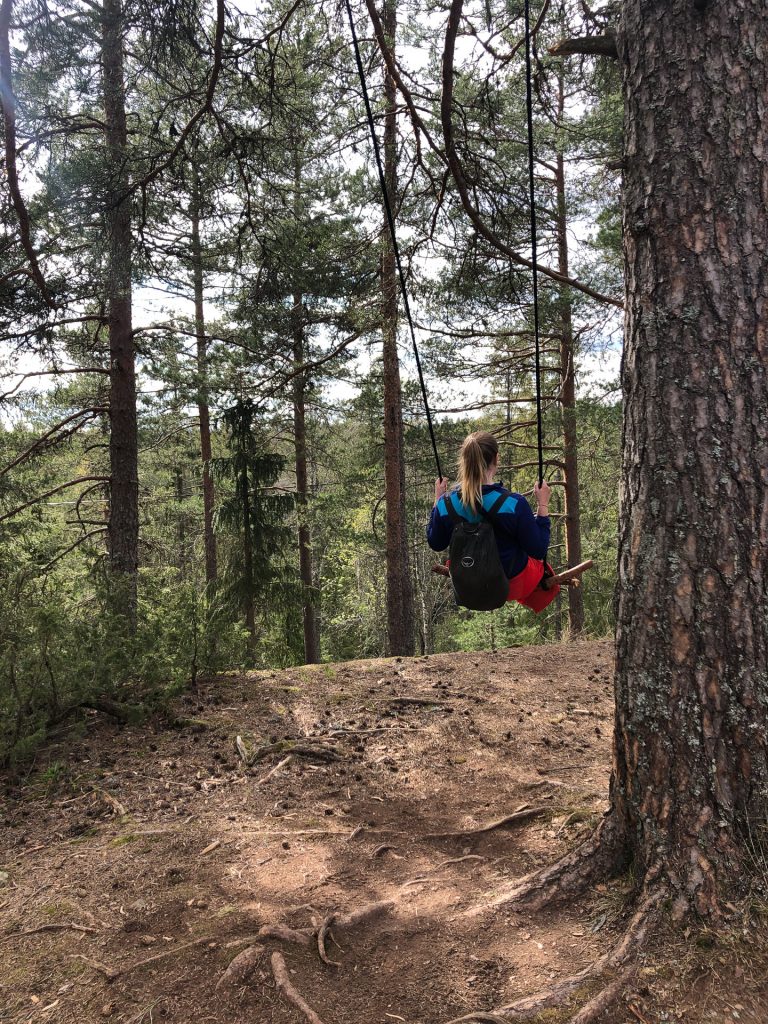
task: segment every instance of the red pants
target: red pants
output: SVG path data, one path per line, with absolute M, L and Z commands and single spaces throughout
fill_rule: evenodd
M 529 557 L 526 567 L 518 574 L 510 579 L 509 591 L 507 600 L 517 602 L 537 613 L 542 611 L 554 600 L 560 589 L 559 585 L 546 590 L 538 586 L 544 574 L 544 561 Z M 551 573 L 551 567 L 547 566 Z

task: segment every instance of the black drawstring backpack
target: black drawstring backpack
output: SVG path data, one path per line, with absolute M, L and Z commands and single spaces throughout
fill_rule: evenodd
M 509 590 L 509 580 L 502 565 L 493 526 L 496 513 L 507 498 L 508 493 L 501 493 L 487 512 L 481 505 L 479 509 L 482 519 L 476 523 L 471 522 L 460 515 L 454 505 L 450 494 L 445 494 L 446 508 L 454 526 L 449 548 L 450 574 L 457 603 L 472 610 L 491 610 L 502 607 L 506 603 Z

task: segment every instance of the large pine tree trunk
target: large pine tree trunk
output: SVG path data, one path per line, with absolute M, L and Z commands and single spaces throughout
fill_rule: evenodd
M 138 458 L 135 357 L 132 329 L 131 286 L 131 201 L 128 195 L 128 163 L 123 54 L 123 16 L 121 0 L 104 0 L 102 19 L 102 55 L 106 146 L 110 184 L 107 194 L 106 215 L 108 239 L 108 268 L 107 287 L 110 359 L 110 507 L 108 528 L 110 559 L 119 610 L 135 625 L 136 613 L 138 562 Z
M 195 179 L 190 215 L 196 338 L 197 399 L 202 470 L 204 521 L 204 542 L 206 581 L 209 586 L 215 584 L 217 577 L 217 554 L 213 523 L 215 498 L 213 480 L 210 469 L 212 453 L 208 391 L 208 363 L 207 340 L 205 328 L 202 253 L 199 219 L 199 185 Z
M 739 877 L 747 831 L 768 819 L 768 233 L 765 210 L 768 205 L 768 23 L 763 0 L 732 0 L 725 14 L 712 3 L 699 13 L 691 0 L 672 0 L 662 5 L 624 0 L 620 38 L 626 113 L 624 227 L 627 280 L 626 339 L 622 373 L 625 408 L 617 611 L 616 718 L 613 809 L 640 874 L 660 864 L 675 888 L 676 910 L 712 911 L 725 884 Z
M 581 545 L 580 496 L 578 465 L 574 346 L 571 291 L 567 285 L 560 285 L 560 361 L 562 376 L 560 403 L 564 452 L 564 496 L 566 559 L 568 567 L 582 562 Z M 565 166 L 562 148 L 558 146 L 555 175 L 557 207 L 558 270 L 565 277 L 569 276 L 568 228 L 565 186 Z M 571 636 L 578 636 L 584 629 L 584 607 L 581 587 L 568 587 L 569 632 Z M 558 85 L 558 115 L 561 120 L 564 115 L 564 96 L 563 79 L 561 74 Z
M 388 645 L 390 655 L 410 655 L 414 653 L 414 604 L 407 536 L 402 400 L 397 342 L 397 274 L 393 247 L 385 221 L 383 235 L 384 245 L 382 263 L 383 310 L 384 459 L 387 521 L 386 526 L 386 566 Z M 385 81 L 385 104 L 384 155 L 386 184 L 392 203 L 396 203 L 397 189 L 396 117 L 397 95 L 395 82 L 386 74 Z M 396 30 L 396 0 L 385 0 L 382 19 L 386 35 L 393 49 Z

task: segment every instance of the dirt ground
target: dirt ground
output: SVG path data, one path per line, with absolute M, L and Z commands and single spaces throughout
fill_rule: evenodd
M 355 663 L 218 677 L 178 703 L 176 728 L 149 724 L 120 730 L 94 714 L 84 735 L 62 737 L 20 778 L 5 778 L 0 843 L 0 1021 L 257 1024 L 302 1024 L 307 1018 L 276 989 L 270 956 L 283 953 L 291 983 L 325 1024 L 441 1024 L 476 1010 L 491 1010 L 576 972 L 617 942 L 631 915 L 632 878 L 618 878 L 538 915 L 486 908 L 513 880 L 575 846 L 597 822 L 606 807 L 612 723 L 611 648 L 604 642 Z M 734 910 L 733 927 L 715 935 L 702 928 L 684 936 L 659 935 L 645 952 L 637 978 L 603 1019 L 605 1024 L 768 1022 L 768 962 L 757 908 Z M 341 917 L 325 946 L 331 964 L 322 963 L 317 949 L 258 935 L 268 925 L 314 928 L 333 912 Z M 262 949 L 237 979 L 220 981 L 232 958 L 255 944 Z M 385 900 L 377 915 L 345 926 L 342 915 Z M 444 835 L 480 828 L 527 809 L 532 815 L 475 835 Z M 569 1020 L 573 1010 L 547 1010 L 535 1019 L 552 1023 Z M 249 769 L 235 747 L 239 735 L 246 755 L 269 746 Z

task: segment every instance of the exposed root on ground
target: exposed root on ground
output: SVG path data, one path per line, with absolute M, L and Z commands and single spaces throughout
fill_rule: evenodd
M 491 1011 L 477 1011 L 452 1020 L 446 1024 L 479 1024 L 484 1021 L 490 1024 L 507 1024 L 534 1016 L 545 1010 L 562 1006 L 586 983 L 610 971 L 620 971 L 619 975 L 588 1001 L 571 1020 L 570 1024 L 589 1024 L 616 1000 L 634 971 L 634 959 L 646 941 L 650 931 L 657 921 L 660 905 L 667 893 L 667 888 L 659 883 L 643 898 L 622 939 L 613 950 L 603 955 L 581 971 L 533 995 L 520 998 L 512 1003 Z
M 607 815 L 592 835 L 575 850 L 551 864 L 524 877 L 495 897 L 487 899 L 465 911 L 463 916 L 478 916 L 498 907 L 514 904 L 524 906 L 529 910 L 536 911 L 562 898 L 580 893 L 594 881 L 611 876 L 622 862 L 622 847 L 611 816 Z
M 266 925 L 259 930 L 259 938 L 266 939 L 273 939 L 306 947 L 310 947 L 314 933 L 314 929 L 293 929 L 286 925 L 280 924 Z
M 485 834 L 504 827 L 532 819 L 546 813 L 546 809 L 542 807 L 531 807 L 527 805 L 523 805 L 514 812 L 486 825 L 470 829 L 426 834 L 422 837 L 426 839 L 451 838 L 462 838 Z
M 282 954 L 274 951 L 271 958 L 271 967 L 278 991 L 295 1007 L 302 1013 L 311 1024 L 323 1024 L 322 1020 L 317 1014 L 306 1002 L 294 987 L 289 978 L 287 966 Z
M 330 929 L 348 930 L 373 920 L 390 911 L 396 904 L 397 900 L 389 899 L 368 904 L 344 914 L 334 912 L 328 915 L 319 923 L 309 928 L 295 929 L 283 924 L 264 925 L 259 931 L 258 937 L 262 939 L 273 939 L 309 948 L 315 941 L 320 959 L 329 966 L 341 966 L 338 962 L 332 960 L 328 957 L 325 944 L 328 938 L 334 939 Z
M 339 962 L 330 960 L 326 953 L 325 942 L 330 928 L 336 919 L 336 913 L 330 913 L 324 920 L 319 927 L 317 933 L 317 940 L 318 952 L 321 960 L 329 966 L 340 966 Z
M 253 945 L 244 950 L 234 957 L 227 968 L 220 977 L 216 985 L 217 990 L 222 986 L 231 986 L 235 987 L 244 985 L 248 982 L 264 956 L 265 948 L 260 945 Z

